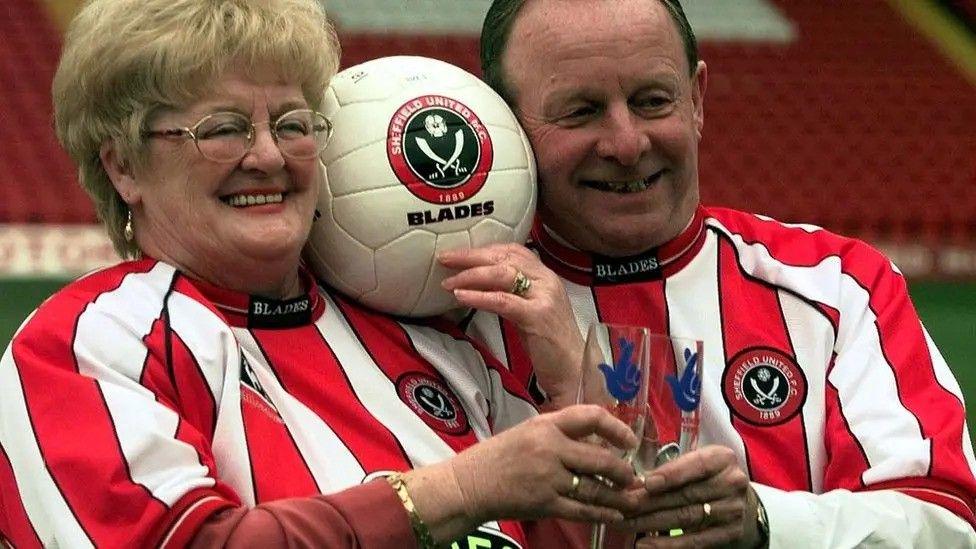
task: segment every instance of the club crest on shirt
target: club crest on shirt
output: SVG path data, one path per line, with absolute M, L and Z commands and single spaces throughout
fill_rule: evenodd
M 746 422 L 761 426 L 772 426 L 781 424 L 793 418 L 800 410 L 807 396 L 807 382 L 803 373 L 793 358 L 779 350 L 762 347 L 754 347 L 745 350 L 736 355 L 727 365 L 723 375 L 722 385 L 724 398 L 735 415 Z
M 467 432 L 469 426 L 465 413 L 456 396 L 446 386 L 442 381 L 428 374 L 416 372 L 408 372 L 397 379 L 396 384 L 398 395 L 427 425 L 438 431 L 452 435 L 459 435 Z

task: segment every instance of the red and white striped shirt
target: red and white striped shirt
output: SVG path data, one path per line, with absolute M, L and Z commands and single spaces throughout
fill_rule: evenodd
M 890 261 L 861 241 L 841 237 L 814 226 L 785 224 L 763 217 L 727 209 L 701 207 L 690 226 L 671 242 L 640 256 L 618 259 L 590 256 L 567 246 L 538 224 L 532 237 L 543 262 L 562 277 L 582 334 L 593 321 L 648 326 L 654 332 L 704 340 L 701 434 L 700 444 L 719 444 L 732 448 L 753 482 L 785 491 L 801 491 L 819 494 L 840 489 L 856 492 L 890 489 L 939 505 L 976 525 L 976 461 L 966 425 L 961 389 L 921 323 L 909 299 L 904 278 Z M 531 388 L 531 369 L 514 327 L 490 314 L 476 313 L 466 330 L 489 345 L 521 381 Z
M 396 321 L 320 291 L 307 275 L 308 295 L 288 301 L 268 301 L 224 290 L 185 277 L 168 264 L 148 259 L 118 265 L 82 278 L 47 300 L 21 328 L 0 362 L 0 535 L 18 547 L 183 545 L 210 514 L 229 506 L 343 491 L 385 474 L 441 461 L 471 445 L 536 413 L 521 387 L 494 359 L 486 358 L 455 329 Z M 360 541 L 371 538 L 414 540 L 396 496 L 387 508 L 338 509 Z M 510 521 L 485 524 L 474 536 L 504 541 L 515 548 L 525 543 L 520 525 Z

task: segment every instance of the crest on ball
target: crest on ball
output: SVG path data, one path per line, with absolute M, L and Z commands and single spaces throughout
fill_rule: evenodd
M 387 152 L 390 164 L 398 179 L 417 197 L 434 204 L 452 204 L 472 198 L 483 186 L 492 167 L 493 155 L 492 141 L 477 114 L 461 102 L 444 96 L 428 95 L 411 99 L 398 108 L 390 121 L 387 139 Z

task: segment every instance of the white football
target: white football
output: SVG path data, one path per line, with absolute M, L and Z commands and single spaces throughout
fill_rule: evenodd
M 453 273 L 437 264 L 434 254 L 442 250 L 524 241 L 532 223 L 536 197 L 536 169 L 530 145 L 516 118 L 504 101 L 477 77 L 449 63 L 422 57 L 399 56 L 376 59 L 344 70 L 332 79 L 322 110 L 335 126 L 333 135 L 321 158 L 325 173 L 311 234 L 305 250 L 305 261 L 317 276 L 333 287 L 368 306 L 391 314 L 420 317 L 439 314 L 458 306 L 452 294 L 441 289 L 441 280 Z

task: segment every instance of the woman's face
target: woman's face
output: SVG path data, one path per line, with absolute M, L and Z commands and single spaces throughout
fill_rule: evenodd
M 135 200 L 127 199 L 133 212 L 138 245 L 145 254 L 171 262 L 193 276 L 227 287 L 253 292 L 274 293 L 274 278 L 297 271 L 300 252 L 310 230 L 318 194 L 320 173 L 317 158 L 300 160 L 283 156 L 267 127 L 281 115 L 291 110 L 308 108 L 299 85 L 274 81 L 256 81 L 240 72 L 231 71 L 218 80 L 211 93 L 183 110 L 163 113 L 152 120 L 150 130 L 156 131 L 193 126 L 205 116 L 218 112 L 238 112 L 257 124 L 253 147 L 237 162 L 217 162 L 201 156 L 192 139 L 164 137 L 150 139 L 149 162 L 133 176 Z M 246 280 L 253 273 L 254 281 Z

